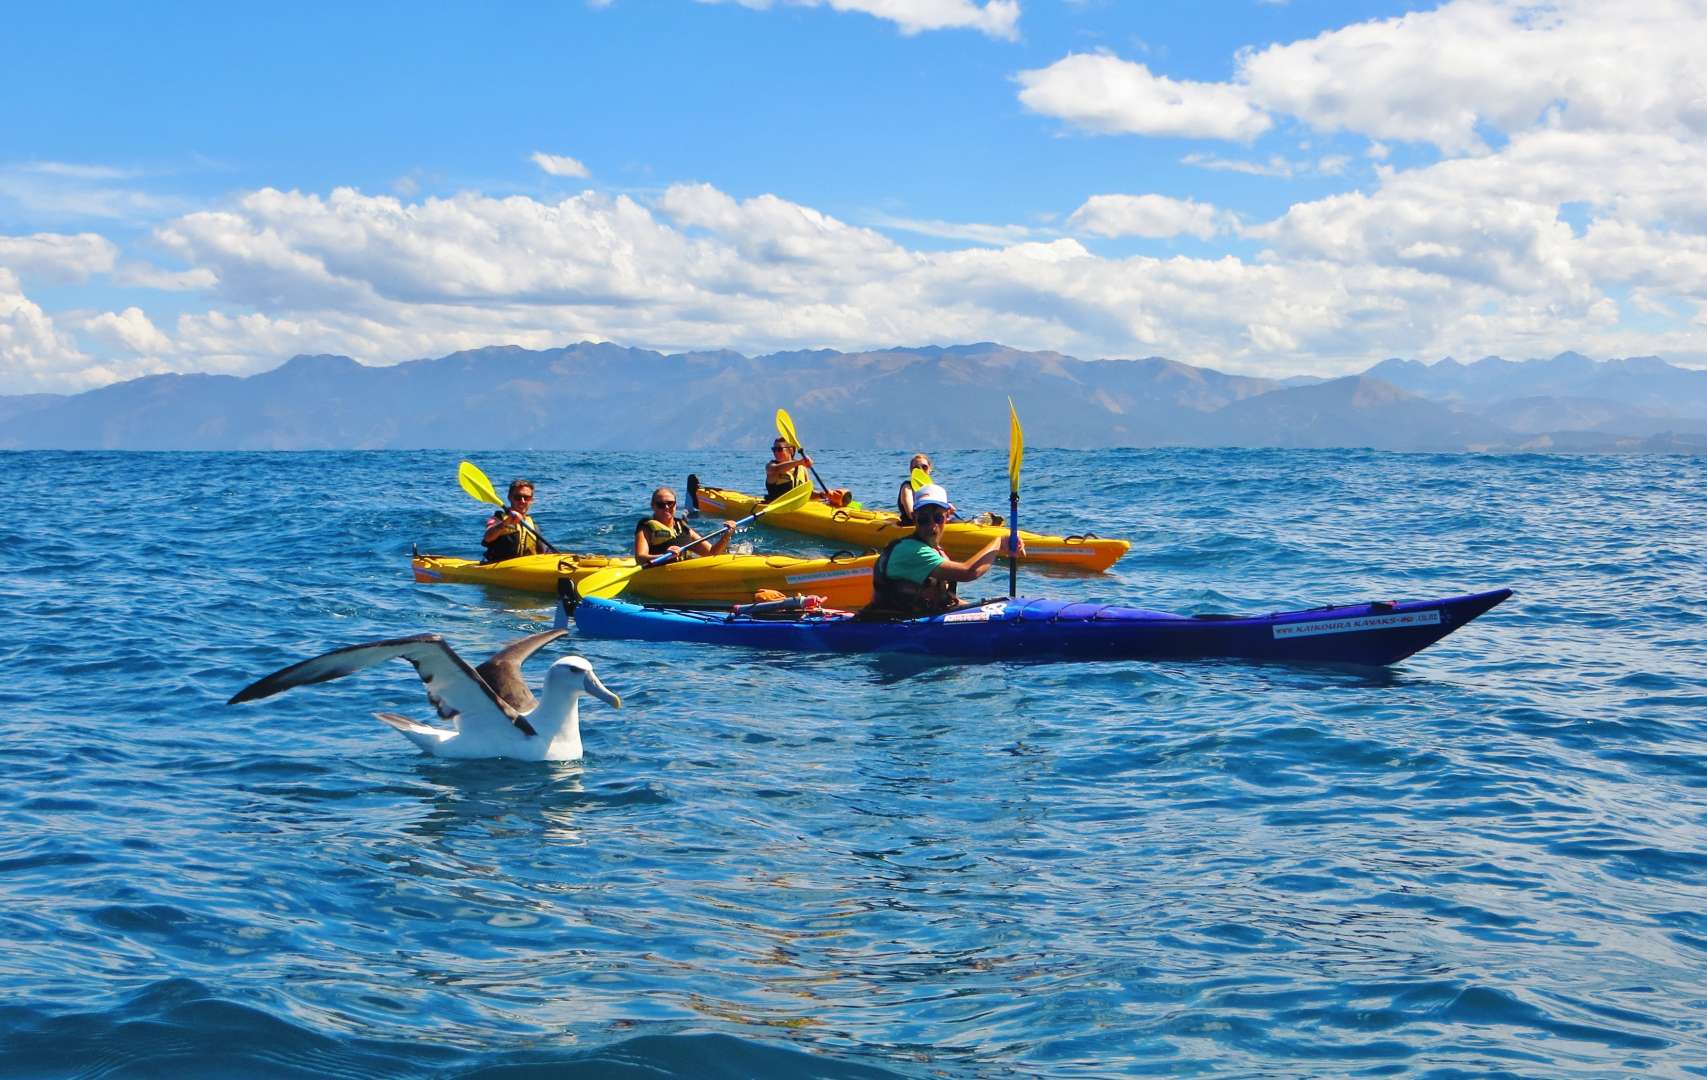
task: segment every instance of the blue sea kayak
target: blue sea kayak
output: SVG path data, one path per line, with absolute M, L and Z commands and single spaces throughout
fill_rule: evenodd
M 867 623 L 842 612 L 749 614 L 633 604 L 622 600 L 584 599 L 572 607 L 579 632 L 594 637 L 711 643 L 794 651 L 922 654 L 975 659 L 1062 659 L 1085 660 L 1231 658 L 1288 663 L 1393 664 L 1431 644 L 1504 601 L 1512 591 L 1504 589 L 1437 600 L 1370 603 L 1250 616 L 1189 616 L 1117 606 L 1045 599 L 999 599 L 921 619 Z

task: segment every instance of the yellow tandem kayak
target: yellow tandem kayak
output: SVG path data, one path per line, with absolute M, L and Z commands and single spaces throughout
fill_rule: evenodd
M 764 520 L 766 524 L 863 548 L 880 550 L 893 540 L 911 532 L 912 528 L 901 524 L 897 513 L 859 509 L 838 509 L 814 500 L 798 510 L 769 514 Z M 1021 561 L 1094 571 L 1105 571 L 1129 550 L 1129 541 L 1086 536 L 1047 536 L 1022 529 L 1019 534 L 1027 549 Z M 955 521 L 945 526 L 941 545 L 948 556 L 959 561 L 976 554 L 992 539 L 1007 536 L 1007 527 Z M 737 518 L 746 516 L 764 501 L 733 490 L 700 485 L 689 493 L 701 513 L 711 517 Z
M 663 602 L 714 605 L 752 602 L 757 589 L 824 596 L 832 607 L 859 608 L 870 602 L 872 595 L 871 577 L 875 554 L 808 559 L 780 555 L 728 554 L 680 561 L 645 570 L 631 578 L 625 594 Z M 615 566 L 634 566 L 633 558 L 566 554 L 538 554 L 490 564 L 449 556 L 415 555 L 412 566 L 416 582 L 483 584 L 555 596 L 560 580 L 578 581 L 599 570 Z

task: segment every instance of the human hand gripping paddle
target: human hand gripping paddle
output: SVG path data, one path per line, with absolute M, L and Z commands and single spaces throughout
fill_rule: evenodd
M 801 453 L 802 457 L 809 457 L 801 443 L 791 418 L 786 410 L 779 408 L 775 415 L 776 428 L 779 436 L 787 443 Z M 819 488 L 827 494 L 830 489 L 817 472 L 814 465 L 808 467 Z
M 598 571 L 583 579 L 576 587 L 576 593 L 583 598 L 598 597 L 610 598 L 620 593 L 632 577 L 647 568 L 663 565 L 678 558 L 681 551 L 671 551 L 634 566 L 612 567 Z M 733 528 L 738 529 L 769 513 L 792 511 L 805 505 L 811 498 L 812 486 L 808 481 L 796 485 L 783 495 L 735 522 Z M 705 542 L 713 543 L 731 529 L 726 526 L 700 539 Z
M 1017 596 L 1017 571 L 1020 551 L 1018 517 L 1021 463 L 1023 456 L 1023 433 L 1010 396 L 1010 432 L 1008 460 L 1008 468 L 1010 484 L 1010 519 L 1009 558 L 1010 598 Z
M 496 493 L 488 477 L 471 462 L 464 460 L 459 463 L 458 475 L 459 483 L 465 492 L 478 501 L 494 505 L 502 509 L 507 508 L 505 503 Z M 533 535 L 548 552 L 560 554 L 562 553 L 524 520 L 515 522 Z

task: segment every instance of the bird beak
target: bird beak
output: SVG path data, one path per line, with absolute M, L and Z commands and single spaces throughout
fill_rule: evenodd
M 585 686 L 589 693 L 617 709 L 621 708 L 621 697 L 609 690 L 592 671 L 587 671 L 585 678 Z

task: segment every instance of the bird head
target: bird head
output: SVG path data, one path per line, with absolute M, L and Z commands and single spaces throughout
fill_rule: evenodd
M 583 657 L 572 655 L 557 659 L 549 669 L 546 678 L 546 692 L 552 696 L 567 695 L 574 697 L 587 693 L 618 709 L 622 706 L 620 696 L 606 688 L 596 675 L 590 663 Z

